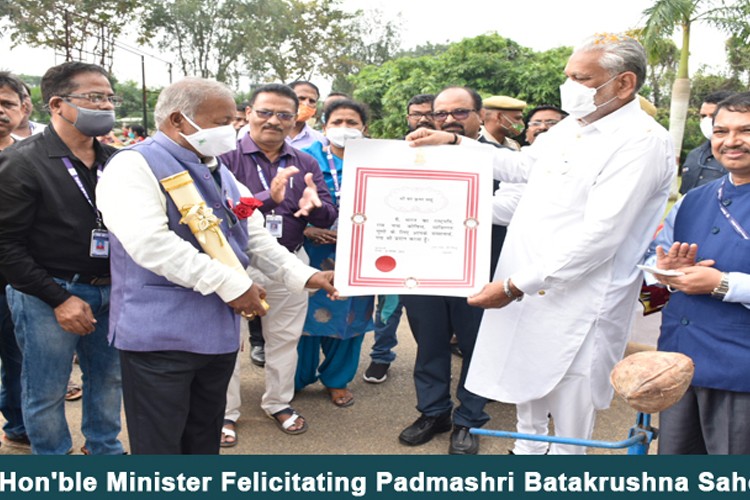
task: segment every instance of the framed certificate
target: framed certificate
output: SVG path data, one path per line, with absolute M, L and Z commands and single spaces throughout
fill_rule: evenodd
M 477 292 L 485 285 L 489 274 L 492 214 L 492 164 L 493 148 L 485 145 L 411 147 L 404 141 L 365 139 L 347 142 L 344 163 L 337 244 L 335 285 L 343 296 L 386 294 L 404 294 L 468 296 Z

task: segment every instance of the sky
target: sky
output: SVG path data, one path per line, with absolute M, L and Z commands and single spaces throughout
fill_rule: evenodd
M 342 0 L 342 6 L 347 10 L 380 9 L 388 20 L 400 15 L 402 30 L 402 48 L 407 49 L 429 42 L 434 43 L 454 42 L 469 37 L 495 32 L 524 46 L 540 51 L 564 45 L 574 46 L 589 35 L 599 32 L 621 32 L 643 24 L 642 13 L 654 0 L 623 0 L 616 2 L 601 0 L 463 0 L 451 2 L 439 2 L 435 0 Z M 0 35 L 0 68 L 23 74 L 42 75 L 47 68 L 64 61 L 49 49 L 35 49 L 20 47 L 11 50 L 9 38 Z M 716 71 L 723 69 L 725 58 L 723 34 L 701 25 L 695 25 L 692 30 L 690 68 L 691 74 L 704 64 Z M 141 61 L 139 57 L 119 49 L 115 54 L 114 72 L 120 79 L 141 82 Z M 163 86 L 169 83 L 167 65 L 158 60 L 147 57 L 145 63 L 147 86 Z M 164 60 L 176 61 L 175 55 L 148 48 L 142 49 Z M 320 86 L 324 95 L 331 85 L 321 77 L 317 79 L 313 76 L 312 80 Z M 174 78 L 179 80 L 180 74 L 175 64 Z M 675 40 L 679 48 L 681 43 L 676 32 Z

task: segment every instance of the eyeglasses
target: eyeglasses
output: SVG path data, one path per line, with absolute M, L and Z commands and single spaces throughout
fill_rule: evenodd
M 67 98 L 74 98 L 85 99 L 94 104 L 99 104 L 105 101 L 105 100 L 112 104 L 115 107 L 120 107 L 123 102 L 123 98 L 119 96 L 111 95 L 109 96 L 104 94 L 98 93 L 88 93 L 86 94 L 71 94 L 62 96 L 60 97 Z
M 450 114 L 455 120 L 459 121 L 467 119 L 472 112 L 476 112 L 476 109 L 464 109 L 460 108 L 452 111 L 442 111 L 434 112 L 432 115 L 435 120 L 439 122 L 445 121 Z
M 280 112 L 276 112 L 268 110 L 260 110 L 254 109 L 254 111 L 258 117 L 267 120 L 271 118 L 275 115 L 280 121 L 284 122 L 288 122 L 295 119 L 297 115 L 296 113 Z
M 434 113 L 428 113 L 412 112 L 414 113 L 410 113 L 406 116 L 414 120 L 420 120 L 423 118 L 432 119 L 434 115 L 432 114 Z
M 540 127 L 543 125 L 545 125 L 549 127 L 553 126 L 559 123 L 559 120 L 549 119 L 547 120 L 536 120 L 528 122 L 528 126 L 531 127 Z

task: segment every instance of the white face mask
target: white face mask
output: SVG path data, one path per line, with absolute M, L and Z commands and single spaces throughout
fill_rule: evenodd
M 713 132 L 713 120 L 711 116 L 707 116 L 700 120 L 700 129 L 705 138 L 709 140 L 711 139 Z
M 234 128 L 231 124 L 217 127 L 203 129 L 196 124 L 187 116 L 183 113 L 180 114 L 198 131 L 192 134 L 186 135 L 180 132 L 181 136 L 200 154 L 207 157 L 218 156 L 222 154 L 236 149 L 237 138 L 237 134 Z
M 595 88 L 588 87 L 569 78 L 560 86 L 561 104 L 562 109 L 571 115 L 576 118 L 582 118 L 591 114 L 601 107 L 608 104 L 618 97 L 615 97 L 606 102 L 599 105 L 595 105 L 595 98 L 597 91 L 614 80 L 619 75 L 615 75 L 610 80 Z
M 333 145 L 340 148 L 344 148 L 347 141 L 351 139 L 359 139 L 363 137 L 362 131 L 358 129 L 341 127 L 326 128 L 326 136 Z

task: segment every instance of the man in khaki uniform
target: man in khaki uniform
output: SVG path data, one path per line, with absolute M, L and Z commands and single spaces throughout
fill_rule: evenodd
M 483 107 L 485 112 L 484 125 L 480 131 L 480 135 L 491 142 L 503 145 L 517 151 L 520 150 L 520 144 L 512 138 L 520 136 L 525 127 L 523 119 L 523 112 L 527 105 L 527 102 L 508 96 L 493 96 L 483 100 Z

